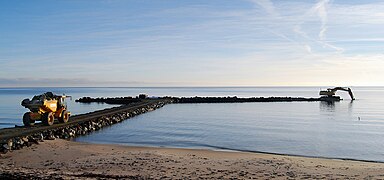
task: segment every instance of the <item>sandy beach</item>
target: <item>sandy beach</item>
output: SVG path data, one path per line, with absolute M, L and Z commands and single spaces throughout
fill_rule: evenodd
M 1 154 L 0 159 L 1 178 L 29 178 L 50 179 L 54 178 L 65 179 L 98 179 L 102 178 L 140 179 L 198 179 L 202 178 L 223 179 L 237 178 L 242 179 L 305 179 L 310 178 L 323 179 L 338 178 L 345 179 L 384 179 L 384 163 L 377 163 L 343 160 L 286 156 L 257 153 L 235 152 L 229 152 L 206 150 L 144 147 L 135 147 L 112 145 L 89 144 L 57 139 L 52 141 L 47 140 L 36 145 L 5 154 Z

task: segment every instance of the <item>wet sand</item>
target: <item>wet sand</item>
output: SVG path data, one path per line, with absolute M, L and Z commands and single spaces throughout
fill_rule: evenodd
M 216 179 L 228 179 L 232 178 L 247 179 L 298 179 L 305 178 L 328 179 L 332 178 L 351 179 L 384 179 L 384 163 L 377 163 L 343 160 L 286 156 L 257 153 L 235 152 L 229 152 L 205 150 L 143 147 L 133 147 L 113 145 L 107 145 L 89 144 L 57 139 L 48 141 L 5 154 L 0 154 L 0 178 L 28 178 L 51 179 L 55 178 L 66 179 L 100 179 L 108 178 L 135 179 L 174 179 L 178 178 L 189 179 L 211 178 Z

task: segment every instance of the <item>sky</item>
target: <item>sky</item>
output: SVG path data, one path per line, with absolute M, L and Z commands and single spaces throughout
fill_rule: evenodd
M 0 87 L 63 87 L 95 87 L 188 86 L 384 86 L 384 1 L 378 0 L 223 0 L 102 0 L 10 0 L 0 2 Z

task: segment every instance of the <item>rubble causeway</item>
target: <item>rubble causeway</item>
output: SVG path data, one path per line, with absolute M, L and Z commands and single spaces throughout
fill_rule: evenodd
M 97 111 L 79 115 L 71 116 L 70 121 L 66 123 L 56 123 L 51 126 L 45 126 L 42 124 L 36 124 L 35 126 L 27 127 L 23 126 L 11 128 L 0 129 L 0 153 L 6 153 L 12 150 L 17 150 L 27 146 L 31 146 L 33 144 L 37 144 L 45 140 L 62 139 L 67 139 L 82 135 L 85 135 L 91 132 L 99 130 L 106 126 L 109 126 L 138 115 L 163 107 L 164 105 L 173 102 L 169 99 L 161 99 L 157 100 L 144 100 L 126 105 Z

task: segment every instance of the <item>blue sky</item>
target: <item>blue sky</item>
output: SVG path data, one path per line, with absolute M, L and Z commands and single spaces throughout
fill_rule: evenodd
M 43 0 L 29 1 L 16 0 L 12 1 L 0 1 L 0 87 L 45 86 L 329 86 L 380 86 L 384 85 L 384 1 L 335 0 L 298 1 L 256 0 L 197 0 L 191 1 L 169 0 L 107 0 L 103 1 L 69 0 Z

